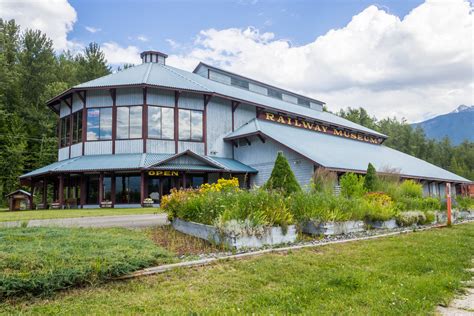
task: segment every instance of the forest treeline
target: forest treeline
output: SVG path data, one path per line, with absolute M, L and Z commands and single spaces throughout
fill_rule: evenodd
M 67 51 L 57 54 L 53 48 L 53 41 L 39 30 L 21 30 L 14 20 L 0 20 L 0 204 L 4 204 L 6 194 L 19 187 L 18 177 L 22 174 L 56 161 L 58 140 L 56 131 L 58 117 L 46 105 L 46 101 L 74 85 L 111 73 L 112 70 L 98 44 L 90 43 L 82 52 L 74 53 Z M 363 108 L 357 109 L 348 109 L 337 113 L 350 120 L 381 132 L 390 137 L 384 144 L 433 163 L 463 176 L 474 179 L 474 143 L 465 142 L 458 146 L 451 145 L 448 139 L 439 142 L 427 139 L 421 129 L 414 130 L 405 121 L 394 118 L 379 120 L 369 116 Z M 125 69 L 131 65 L 124 65 Z

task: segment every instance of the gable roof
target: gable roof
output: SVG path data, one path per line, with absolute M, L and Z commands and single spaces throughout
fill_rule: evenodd
M 437 180 L 470 183 L 471 181 L 427 162 L 383 145 L 377 145 L 312 131 L 262 120 L 254 119 L 228 135 L 223 139 L 230 140 L 255 135 L 259 135 L 269 138 L 278 143 L 291 149 L 317 164 L 333 170 L 365 172 L 369 163 L 373 164 L 377 171 L 382 172 L 388 168 L 394 168 L 399 170 L 401 176 Z
M 74 91 L 78 91 L 86 89 L 113 88 L 111 87 L 149 86 L 170 89 L 174 89 L 208 94 L 230 99 L 249 104 L 266 108 L 271 110 L 288 113 L 299 116 L 320 121 L 329 124 L 348 128 L 362 132 L 386 138 L 387 136 L 378 132 L 360 125 L 328 112 L 320 111 L 298 105 L 247 90 L 208 79 L 194 73 L 158 63 L 145 63 L 140 65 L 128 68 L 124 70 L 77 85 L 54 98 L 48 101 L 49 104 L 56 102 L 62 97 Z

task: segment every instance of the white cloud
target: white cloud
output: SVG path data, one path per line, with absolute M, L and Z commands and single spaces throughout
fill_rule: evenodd
M 116 65 L 126 63 L 137 64 L 141 62 L 140 55 L 140 49 L 135 46 L 131 46 L 123 47 L 115 42 L 107 42 L 100 45 L 106 57 L 108 63 Z
M 74 8 L 69 4 L 67 0 L 50 0 L 46 1 L 32 0 L 20 0 L 16 1 L 10 0 L 0 0 L 0 14 L 3 19 L 15 19 L 17 23 L 21 26 L 23 30 L 27 28 L 32 29 L 39 29 L 54 41 L 54 46 L 56 50 L 61 50 L 75 47 L 78 43 L 69 42 L 67 38 L 67 33 L 72 30 L 73 26 L 77 19 L 77 14 Z
M 144 42 L 148 42 L 149 40 L 146 36 L 142 35 L 139 35 L 137 38 L 138 40 Z
M 96 33 L 102 30 L 100 28 L 96 28 L 91 26 L 85 26 L 85 28 L 88 32 L 92 33 Z
M 413 10 L 402 19 L 372 5 L 358 14 L 343 28 L 331 30 L 311 43 L 300 46 L 293 46 L 285 39 L 276 39 L 273 33 L 262 33 L 252 28 L 243 29 L 205 30 L 200 32 L 192 48 L 179 55 L 171 55 L 167 63 L 191 70 L 200 60 L 262 81 L 267 82 L 326 101 L 331 111 L 348 106 L 363 106 L 378 117 L 392 116 L 405 117 L 412 122 L 437 113 L 448 112 L 459 104 L 474 104 L 472 92 L 474 87 L 472 72 L 474 56 L 472 45 L 473 37 L 473 23 L 469 2 L 461 0 L 444 1 L 428 0 Z

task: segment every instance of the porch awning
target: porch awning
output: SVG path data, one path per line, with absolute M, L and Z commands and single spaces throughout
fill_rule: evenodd
M 81 156 L 53 163 L 20 176 L 20 179 L 24 179 L 48 174 L 67 173 L 99 172 L 104 171 L 129 171 L 152 170 L 168 170 L 191 171 L 213 172 L 236 173 L 256 173 L 256 170 L 238 161 L 232 159 L 199 155 L 189 150 L 176 154 L 125 154 L 91 155 Z

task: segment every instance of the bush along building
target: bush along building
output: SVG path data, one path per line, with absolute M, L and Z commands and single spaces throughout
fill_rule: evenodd
M 323 102 L 201 63 L 191 72 L 166 65 L 167 55 L 156 51 L 146 51 L 141 54 L 142 64 L 75 86 L 52 99 L 47 104 L 59 117 L 58 161 L 20 176 L 22 184 L 31 186 L 37 196 L 41 196 L 43 207 L 53 202 L 55 206 L 97 207 L 102 206 L 122 207 L 143 205 L 145 199 L 150 198 L 156 203 L 173 188 L 196 187 L 203 183 L 212 183 L 223 177 L 237 177 L 243 187 L 261 186 L 269 179 L 278 151 L 286 156 L 299 183 L 303 187 L 309 183 L 316 168 L 322 167 L 337 172 L 339 176 L 346 172 L 364 173 L 370 161 L 379 173 L 389 169 L 397 170 L 402 178 L 415 179 L 423 183 L 425 195 L 442 195 L 447 181 L 459 192 L 471 181 L 424 161 L 384 146 L 385 135 L 322 110 Z

